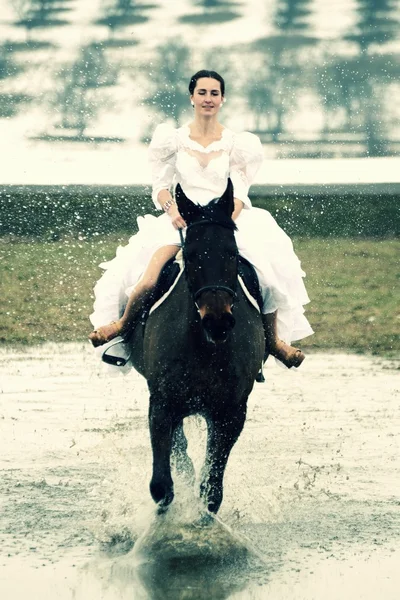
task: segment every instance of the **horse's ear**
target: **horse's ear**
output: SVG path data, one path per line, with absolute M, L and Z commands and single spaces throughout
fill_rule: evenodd
M 233 186 L 232 182 L 230 178 L 228 178 L 227 187 L 223 194 L 218 200 L 218 204 L 230 217 L 234 210 L 234 195 Z
M 195 204 L 186 196 L 181 187 L 179 183 L 178 183 L 175 190 L 175 198 L 179 212 L 188 225 L 201 217 L 202 212 L 199 206 Z

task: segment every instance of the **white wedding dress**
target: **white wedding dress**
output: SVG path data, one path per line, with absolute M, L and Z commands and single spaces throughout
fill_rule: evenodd
M 264 303 L 263 312 L 268 313 L 278 310 L 278 336 L 288 344 L 314 333 L 304 314 L 304 306 L 309 300 L 303 281 L 305 274 L 295 253 L 290 239 L 279 226 L 268 211 L 252 207 L 247 192 L 264 158 L 259 138 L 247 132 L 236 134 L 225 127 L 220 139 L 205 147 L 190 138 L 190 131 L 188 125 L 176 129 L 166 123 L 156 127 L 149 149 L 149 156 L 152 168 L 153 184 L 152 198 L 157 208 L 161 208 L 157 200 L 159 191 L 180 184 L 187 197 L 201 206 L 222 195 L 226 187 L 228 175 L 233 182 L 234 197 L 244 202 L 244 207 L 236 221 L 237 228 L 236 237 L 239 253 L 251 262 L 257 271 Z M 118 319 L 123 313 L 128 297 L 143 273 L 153 253 L 164 245 L 180 245 L 179 233 L 172 225 L 169 216 L 165 213 L 158 217 L 147 215 L 138 218 L 139 232 L 131 237 L 127 246 L 118 247 L 115 259 L 100 265 L 106 271 L 95 286 L 94 311 L 90 317 L 92 323 L 95 328 Z

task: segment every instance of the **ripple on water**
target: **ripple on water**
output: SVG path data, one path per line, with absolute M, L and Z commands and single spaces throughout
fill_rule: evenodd
M 2 476 L 0 480 L 0 597 L 21 600 L 32 596 L 32 590 L 63 600 L 131 599 L 133 581 L 139 598 L 259 598 L 257 589 L 274 589 L 274 598 L 297 598 L 289 582 L 308 590 L 306 597 L 327 597 L 344 582 L 337 573 L 339 564 L 349 583 L 343 594 L 351 590 L 351 581 L 356 581 L 367 600 L 373 599 L 374 586 L 361 566 L 376 567 L 395 583 L 398 569 L 392 568 L 391 552 L 398 558 L 400 534 L 398 460 L 400 453 L 400 415 L 398 407 L 398 373 L 381 359 L 340 355 L 309 355 L 303 373 L 293 374 L 267 368 L 267 384 L 256 388 L 249 401 L 247 424 L 231 455 L 226 473 L 224 501 L 214 530 L 193 526 L 201 515 L 196 494 L 182 480 L 176 479 L 176 498 L 168 514 L 157 520 L 148 490 L 151 468 L 151 454 L 147 423 L 148 397 L 145 382 L 136 375 L 110 380 L 80 345 L 68 345 L 6 355 L 0 351 L 0 372 L 2 391 L 0 398 Z M 205 452 L 205 428 L 203 420 L 191 419 L 186 425 L 191 456 L 198 473 Z M 331 582 L 324 588 L 304 579 L 309 570 L 318 574 L 318 581 Z M 36 573 L 47 568 L 48 590 Z M 397 599 L 386 587 L 385 600 Z M 167 580 L 175 594 L 165 589 Z M 368 580 L 371 592 L 363 585 Z M 87 568 L 80 568 L 90 558 Z

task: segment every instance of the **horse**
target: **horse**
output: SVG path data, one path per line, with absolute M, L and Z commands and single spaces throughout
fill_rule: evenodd
M 223 478 L 229 455 L 243 428 L 246 416 L 247 401 L 264 356 L 265 340 L 260 314 L 249 301 L 238 282 L 238 250 L 235 238 L 236 225 L 232 219 L 234 204 L 232 183 L 229 179 L 227 188 L 221 197 L 202 207 L 188 199 L 179 184 L 174 192 L 178 208 L 187 225 L 183 252 L 184 272 L 168 297 L 149 316 L 145 324 L 135 329 L 130 342 L 131 360 L 135 368 L 146 378 L 150 395 L 149 412 L 149 423 L 153 462 L 150 492 L 160 512 L 167 510 L 175 495 L 171 471 L 171 459 L 194 480 L 193 465 L 186 452 L 187 442 L 183 429 L 183 419 L 194 414 L 203 416 L 207 424 L 207 440 L 206 459 L 201 472 L 200 496 L 209 512 L 216 514 L 223 500 Z

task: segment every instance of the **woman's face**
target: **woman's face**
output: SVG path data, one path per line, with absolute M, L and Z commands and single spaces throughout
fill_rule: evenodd
M 213 116 L 218 112 L 223 102 L 223 97 L 221 94 L 221 89 L 220 82 L 215 79 L 207 77 L 198 79 L 193 95 L 190 97 L 196 113 L 202 116 Z

